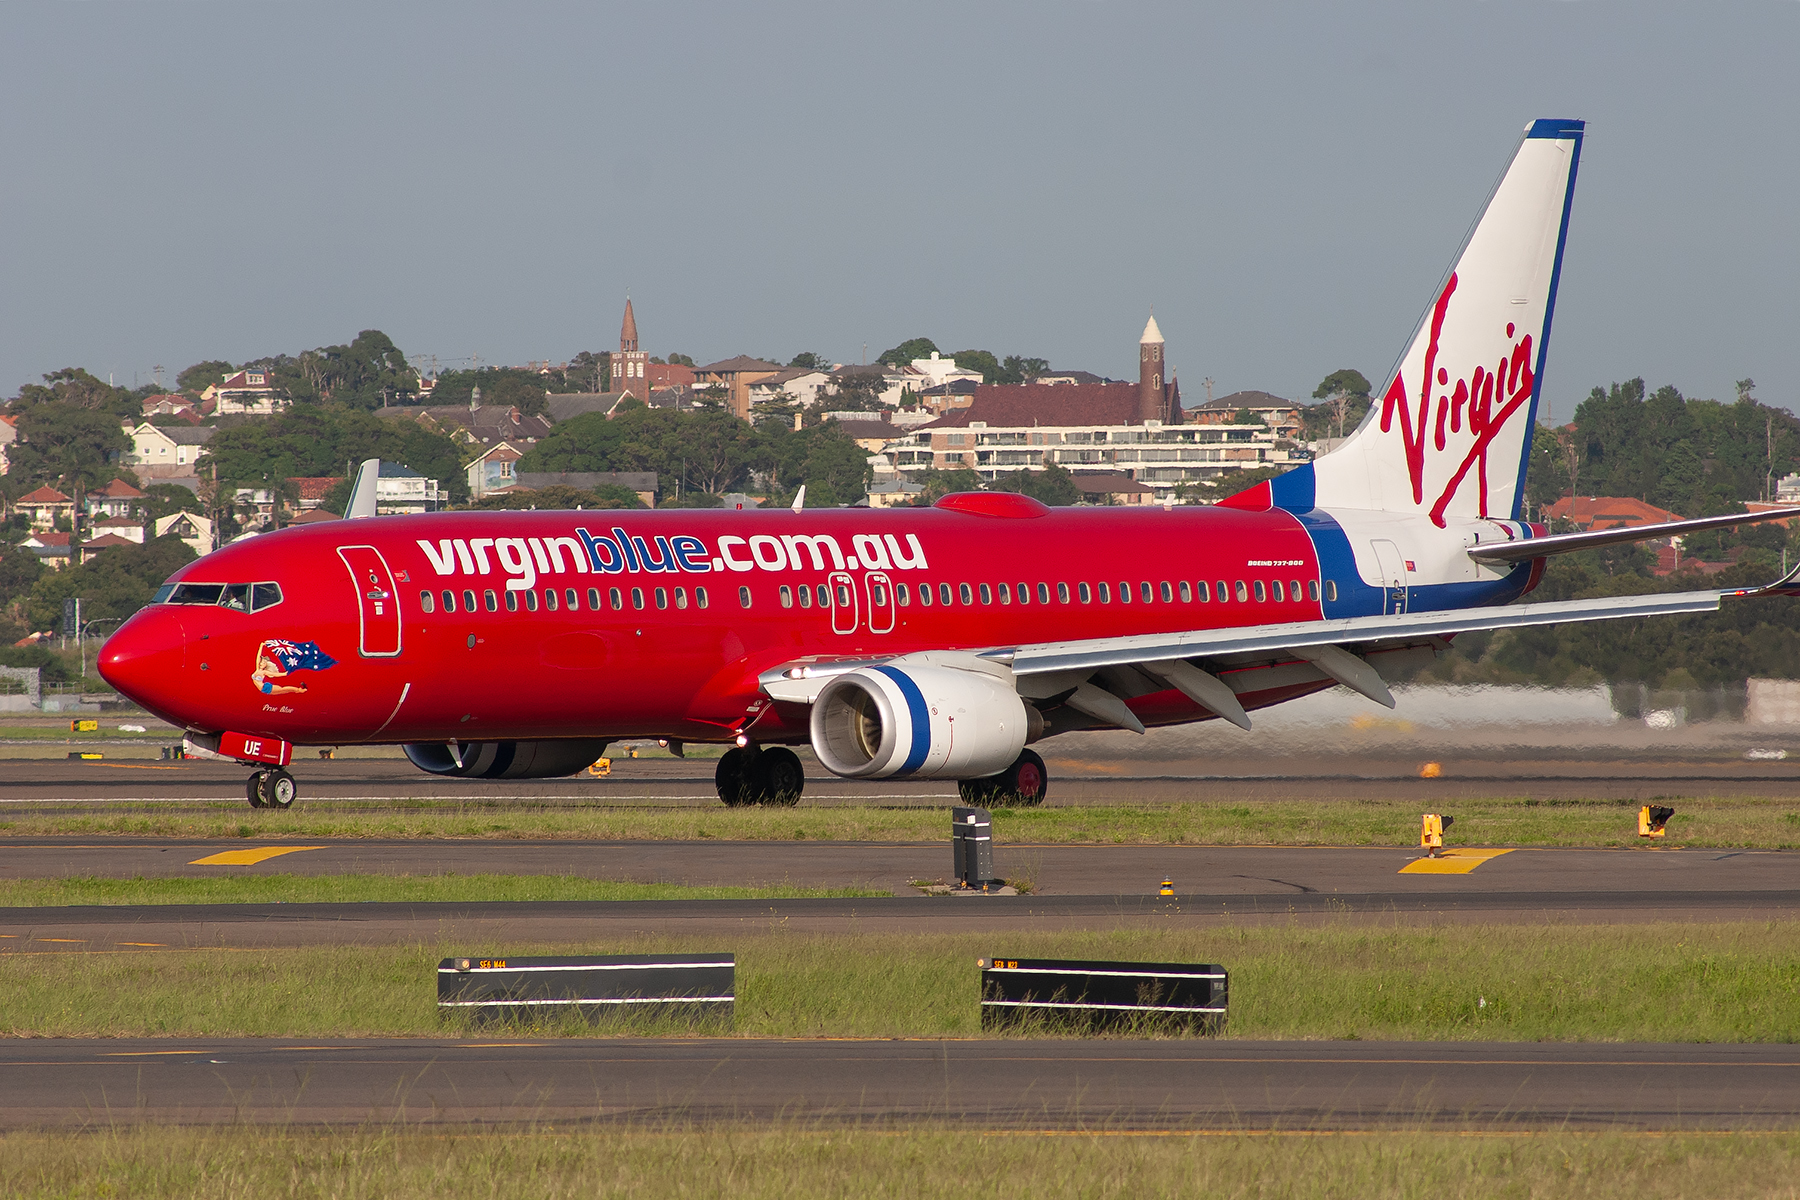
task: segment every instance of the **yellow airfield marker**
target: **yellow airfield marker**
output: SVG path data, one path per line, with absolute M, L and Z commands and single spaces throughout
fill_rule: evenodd
M 296 846 L 292 847 L 263 847 L 221 852 L 192 861 L 188 865 L 255 865 L 276 857 L 296 852 L 325 849 L 321 846 Z
M 1458 848 L 1443 850 L 1440 857 L 1417 859 L 1402 867 L 1398 873 L 1455 874 L 1468 874 L 1488 860 L 1511 852 L 1511 849 L 1486 849 Z

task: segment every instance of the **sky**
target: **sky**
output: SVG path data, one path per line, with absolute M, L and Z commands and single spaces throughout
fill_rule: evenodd
M 78 365 L 128 386 L 200 361 L 295 353 L 380 328 L 417 362 L 515 364 L 614 348 L 625 295 L 632 296 L 644 349 L 656 355 L 870 358 L 913 336 L 1135 379 L 1137 338 L 1153 309 L 1187 402 L 1250 388 L 1305 399 L 1330 371 L 1353 366 L 1381 384 L 1530 119 L 1567 116 L 1589 121 L 1543 396 L 1559 422 L 1595 386 L 1639 376 L 1698 397 L 1730 398 L 1748 376 L 1765 402 L 1800 406 L 1800 224 L 1795 215 L 1800 169 L 1800 2 L 1274 3 L 433 3 L 113 3 L 0 5 L 0 221 L 0 396 L 55 369 Z

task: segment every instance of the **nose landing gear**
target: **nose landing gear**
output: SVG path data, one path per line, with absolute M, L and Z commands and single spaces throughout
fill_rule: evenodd
M 292 775 L 283 768 L 256 771 L 248 778 L 246 786 L 248 802 L 254 808 L 290 809 L 298 795 L 297 783 Z

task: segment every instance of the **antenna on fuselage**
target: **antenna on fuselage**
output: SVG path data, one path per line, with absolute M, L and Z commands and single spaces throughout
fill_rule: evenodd
M 379 476 L 380 462 L 378 458 L 365 459 L 359 469 L 345 516 L 350 519 L 377 516 L 376 482 Z
M 791 507 L 793 512 L 798 513 L 802 511 L 805 497 L 806 486 L 804 483 L 799 487 Z

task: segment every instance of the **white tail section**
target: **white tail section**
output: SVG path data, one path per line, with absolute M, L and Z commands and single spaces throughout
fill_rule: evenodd
M 1528 130 L 1448 278 L 1367 420 L 1337 449 L 1312 463 L 1316 505 L 1426 514 L 1441 528 L 1447 517 L 1517 518 L 1584 127 L 1579 121 L 1538 120 Z

